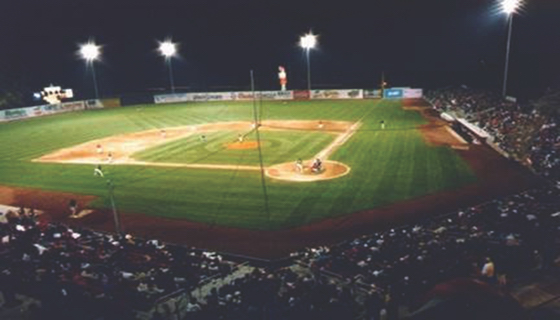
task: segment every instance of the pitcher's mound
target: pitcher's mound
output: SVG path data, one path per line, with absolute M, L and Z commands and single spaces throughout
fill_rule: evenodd
M 312 172 L 310 168 L 311 164 L 311 161 L 305 161 L 303 171 L 299 172 L 294 162 L 280 164 L 269 167 L 266 171 L 266 175 L 271 178 L 288 181 L 305 182 L 328 180 L 342 177 L 350 172 L 350 167 L 340 162 L 332 161 L 327 160 L 323 162 L 323 169 L 321 172 L 317 173 Z
M 241 150 L 248 149 L 254 149 L 258 148 L 258 144 L 257 141 L 243 141 L 241 142 L 237 141 L 232 143 L 227 144 L 227 149 Z

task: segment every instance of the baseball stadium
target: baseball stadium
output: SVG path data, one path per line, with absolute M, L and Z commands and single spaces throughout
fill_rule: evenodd
M 75 1 L 51 0 L 28 5 L 23 1 L 0 5 L 0 43 L 9 44 L 0 53 L 0 319 L 27 320 L 254 320 L 358 319 L 363 320 L 551 320 L 560 318 L 560 130 L 559 43 L 549 40 L 560 35 L 559 3 L 527 0 L 393 2 L 353 0 L 339 3 L 236 1 Z

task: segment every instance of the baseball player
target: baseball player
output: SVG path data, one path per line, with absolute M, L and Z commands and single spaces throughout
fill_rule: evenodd
M 207 140 L 206 136 L 204 134 L 200 136 L 201 143 L 202 142 L 204 142 L 204 144 Z
M 296 162 L 295 167 L 296 165 L 296 171 L 301 173 L 302 171 L 303 173 L 303 163 L 301 158 L 299 158 Z
M 321 121 L 319 121 L 318 126 L 319 129 L 322 129 L 324 126 L 323 122 Z
M 241 144 L 243 142 L 244 138 L 242 134 L 239 134 L 238 136 L 238 140 Z
M 95 168 L 94 169 L 94 176 L 97 176 L 104 177 L 104 176 L 101 165 L 99 165 Z
M 380 124 L 381 129 L 385 129 L 385 122 L 386 121 L 382 120 L 381 119 Z
M 312 167 L 312 171 L 316 173 L 319 173 L 322 169 L 322 163 L 320 159 L 318 158 L 313 162 Z
M 108 155 L 107 160 L 110 164 L 111 162 L 112 164 L 113 158 L 112 152 L 109 152 Z
M 167 130 L 163 129 L 159 132 L 161 133 L 161 137 L 165 139 L 166 137 L 166 131 Z
M 103 148 L 101 144 L 97 144 L 96 149 L 98 155 L 101 155 L 103 152 Z

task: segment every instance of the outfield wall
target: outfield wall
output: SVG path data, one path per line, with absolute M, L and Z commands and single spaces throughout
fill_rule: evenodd
M 261 91 L 255 92 L 254 97 L 252 91 L 230 92 L 211 92 L 189 93 L 182 93 L 155 95 L 154 100 L 155 104 L 201 101 L 249 101 L 255 98 L 260 100 L 318 100 L 353 99 L 365 99 L 382 98 L 382 91 L 369 89 L 334 89 L 330 90 L 312 90 L 268 91 Z M 384 90 L 383 97 L 389 99 L 416 98 L 423 98 L 423 90 L 410 88 L 390 88 Z
M 97 99 L 90 100 L 59 103 L 57 104 L 50 104 L 34 106 L 22 108 L 4 110 L 0 110 L 0 122 L 11 121 L 43 116 L 54 114 L 91 109 L 100 109 L 104 107 L 102 101 Z
M 391 99 L 416 98 L 422 98 L 423 94 L 423 89 L 403 88 L 389 88 L 384 90 L 366 89 L 341 89 L 319 90 L 259 91 L 254 93 L 250 91 L 218 92 L 180 93 L 156 95 L 153 96 L 153 100 L 156 104 L 186 102 L 225 101 L 250 101 L 254 99 L 271 101 L 302 100 L 328 100 L 361 99 L 376 99 L 380 98 Z M 41 105 L 15 109 L 0 110 L 0 122 L 17 120 L 53 114 L 90 109 L 99 109 L 107 107 L 116 107 L 121 105 L 121 99 L 100 100 L 96 99 L 89 100 Z

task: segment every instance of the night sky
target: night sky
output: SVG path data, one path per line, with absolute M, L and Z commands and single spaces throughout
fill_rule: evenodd
M 258 90 L 277 89 L 277 65 L 286 65 L 289 80 L 288 88 L 304 89 L 306 85 L 305 54 L 298 45 L 299 37 L 311 29 L 319 35 L 319 47 L 311 52 L 312 83 L 314 88 L 372 88 L 377 86 L 383 70 L 390 86 L 408 86 L 430 88 L 461 84 L 500 91 L 503 74 L 507 27 L 507 17 L 499 12 L 499 3 L 489 0 L 423 0 L 313 1 L 187 0 L 132 1 L 36 0 L 1 0 L 0 5 L 0 73 L 32 91 L 37 91 L 51 83 L 74 89 L 78 97 L 84 98 L 93 96 L 91 75 L 77 55 L 78 45 L 91 39 L 103 46 L 102 61 L 95 64 L 101 95 L 106 96 L 167 90 L 169 86 L 164 60 L 157 52 L 158 41 L 168 37 L 180 43 L 180 56 L 172 61 L 176 86 L 182 91 L 218 91 L 247 89 L 249 85 L 249 70 L 254 69 Z M 548 87 L 560 84 L 560 0 L 526 0 L 524 10 L 514 17 L 510 67 L 509 94 L 523 98 L 536 97 Z

